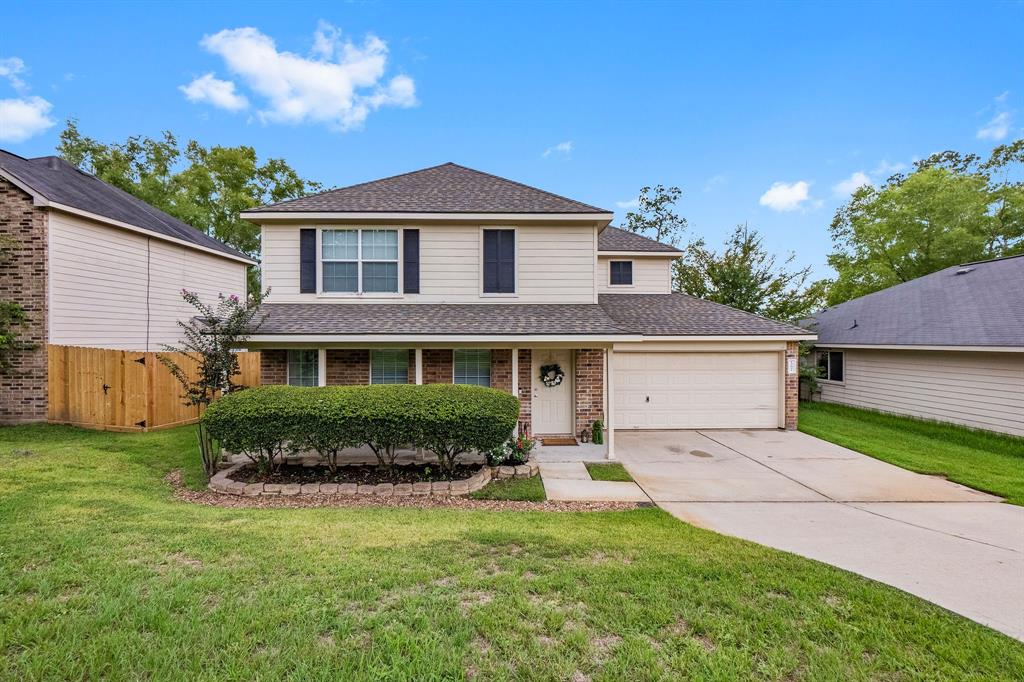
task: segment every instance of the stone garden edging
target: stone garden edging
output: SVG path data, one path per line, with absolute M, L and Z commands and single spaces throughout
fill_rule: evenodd
M 240 496 L 293 496 L 297 495 L 390 496 L 461 496 L 480 490 L 492 480 L 519 478 L 529 478 L 539 473 L 538 463 L 532 461 L 522 465 L 493 467 L 485 466 L 470 478 L 456 481 L 366 485 L 351 483 L 318 483 L 296 484 L 248 483 L 232 480 L 231 475 L 249 463 L 245 461 L 233 463 L 230 467 L 217 472 L 210 480 L 208 487 L 218 493 Z

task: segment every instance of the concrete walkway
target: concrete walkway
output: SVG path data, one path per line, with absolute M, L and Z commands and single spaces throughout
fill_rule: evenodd
M 583 461 L 551 462 L 540 460 L 539 467 L 547 498 L 551 500 L 570 501 L 652 502 L 635 482 L 610 481 L 593 481 Z
M 999 498 L 935 477 L 920 475 L 796 431 L 616 432 L 616 452 L 642 489 L 660 506 L 686 522 L 819 560 L 899 588 L 1024 641 L 1024 508 L 1002 503 Z

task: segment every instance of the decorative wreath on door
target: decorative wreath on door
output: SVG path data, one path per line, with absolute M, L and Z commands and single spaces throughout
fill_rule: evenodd
M 550 387 L 554 387 L 560 385 L 564 378 L 564 372 L 558 364 L 543 365 L 540 369 L 540 378 L 544 385 Z

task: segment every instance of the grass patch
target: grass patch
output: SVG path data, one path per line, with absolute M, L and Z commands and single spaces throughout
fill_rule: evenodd
M 64 427 L 29 426 L 0 429 L 0 679 L 150 679 L 540 680 L 813 679 L 1017 679 L 1024 666 L 1024 645 L 898 590 L 819 563 L 683 524 L 657 509 L 594 513 L 498 512 L 403 508 L 229 509 L 188 504 L 175 499 L 162 478 L 173 468 L 194 468 L 194 436 L 190 428 L 145 434 L 90 432 Z
M 493 481 L 483 488 L 470 494 L 470 498 L 484 500 L 527 501 L 544 501 L 546 496 L 541 477 L 538 475 L 523 479 L 506 479 Z
M 596 481 L 608 481 L 631 482 L 634 480 L 632 477 L 621 463 L 608 463 L 586 462 L 585 465 L 592 479 Z
M 946 476 L 949 480 L 1003 497 L 1013 504 L 1024 505 L 1024 439 L 952 425 L 871 411 L 830 403 L 805 403 L 800 404 L 799 425 L 800 431 L 919 473 Z

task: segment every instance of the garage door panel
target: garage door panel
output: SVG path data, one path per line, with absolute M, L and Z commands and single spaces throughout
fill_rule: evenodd
M 775 428 L 779 419 L 780 354 L 774 352 L 752 353 L 653 353 L 624 353 L 616 356 L 614 378 L 616 428 L 659 429 L 686 428 Z

